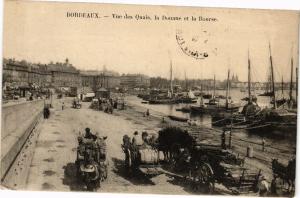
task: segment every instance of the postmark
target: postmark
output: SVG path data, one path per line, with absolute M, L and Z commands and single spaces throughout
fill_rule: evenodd
M 208 48 L 208 39 L 209 33 L 206 31 L 202 31 L 200 34 L 196 35 L 190 34 L 181 30 L 178 29 L 176 32 L 176 40 L 182 52 L 186 55 L 196 59 L 204 59 L 208 57 L 209 57 Z

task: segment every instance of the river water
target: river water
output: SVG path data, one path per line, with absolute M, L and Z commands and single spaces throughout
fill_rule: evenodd
M 151 114 L 156 115 L 154 114 L 160 115 L 162 114 L 167 116 L 169 115 L 173 115 L 191 119 L 197 122 L 197 125 L 204 125 L 212 128 L 211 121 L 211 116 L 206 114 L 200 115 L 196 115 L 188 113 L 184 113 L 180 111 L 175 111 L 177 109 L 190 104 L 174 104 L 170 105 L 162 104 L 148 104 L 142 103 L 143 100 L 135 96 L 129 96 L 126 98 L 129 103 L 149 109 Z M 256 134 L 249 133 L 245 130 L 234 130 L 235 135 L 239 138 L 259 143 L 262 141 L 263 136 L 269 144 L 270 143 L 288 148 L 295 148 L 296 144 L 296 139 L 295 135 L 284 135 L 284 137 L 276 135 Z M 246 92 L 242 92 L 238 89 L 234 89 L 230 91 L 230 95 L 233 101 L 240 104 L 242 106 L 247 102 L 240 100 L 245 97 L 247 93 Z M 257 103 L 261 108 L 270 106 L 270 97 L 262 96 L 257 96 Z M 285 89 L 282 95 L 282 91 L 276 91 L 276 98 L 279 99 L 283 96 L 288 99 L 289 95 L 289 91 Z M 216 95 L 225 95 L 225 91 L 223 90 L 216 91 Z M 264 91 L 259 91 L 254 94 L 258 95 Z M 221 100 L 220 103 L 224 102 L 225 104 L 225 100 Z M 293 92 L 293 96 L 295 96 L 295 92 Z M 288 134 L 288 131 L 283 132 Z

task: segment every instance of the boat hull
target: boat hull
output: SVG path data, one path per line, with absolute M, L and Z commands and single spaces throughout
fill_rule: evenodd
M 163 99 L 159 100 L 149 100 L 148 103 L 151 104 L 176 104 L 177 102 L 175 100 L 171 99 Z
M 186 122 L 189 120 L 186 118 L 179 117 L 177 116 L 169 115 L 168 117 L 172 120 L 182 122 Z
M 235 113 L 239 111 L 239 107 L 238 106 L 236 107 L 229 107 L 231 108 L 222 107 L 213 105 L 211 106 L 192 106 L 190 107 L 191 111 L 191 112 L 196 114 L 197 113 L 201 114 L 205 113 L 209 114 L 213 114 L 222 112 Z
M 229 112 L 224 112 L 220 113 L 216 113 L 212 115 L 212 125 L 215 126 L 226 126 L 232 124 L 238 125 L 237 124 L 241 125 L 245 125 L 247 123 L 246 118 L 244 115 L 237 113 L 239 114 L 233 114 Z
M 248 125 L 247 127 L 247 131 L 249 131 L 249 132 L 263 135 L 264 134 L 269 134 L 283 136 L 291 136 L 296 134 L 297 130 L 297 124 L 295 123 L 285 123 L 267 122 L 263 122 L 259 123 L 253 123 Z

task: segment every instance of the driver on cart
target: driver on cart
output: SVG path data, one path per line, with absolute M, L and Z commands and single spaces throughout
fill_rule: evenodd
M 140 136 L 137 130 L 136 132 L 135 130 L 134 135 L 132 139 L 132 145 L 135 149 L 136 148 L 143 145 L 144 142 L 141 135 Z
M 92 150 L 95 150 L 96 144 L 97 136 L 91 133 L 90 128 L 86 128 L 85 131 L 84 137 L 80 136 L 78 138 L 79 147 L 82 152 L 88 147 L 88 148 L 92 148 Z
M 91 140 L 96 140 L 97 138 L 97 136 L 91 133 L 90 128 L 86 128 L 85 131 L 84 139 Z

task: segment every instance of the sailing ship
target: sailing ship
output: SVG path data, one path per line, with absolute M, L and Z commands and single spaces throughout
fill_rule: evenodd
M 218 112 L 236 112 L 238 111 L 240 106 L 237 104 L 233 103 L 229 97 L 230 80 L 229 78 L 230 74 L 230 70 L 228 70 L 227 84 L 226 95 L 225 104 L 221 104 L 215 97 L 215 76 L 214 79 L 214 94 L 212 98 L 213 99 L 210 99 L 208 103 L 205 103 L 204 104 L 202 96 L 200 99 L 200 105 L 191 105 L 191 112 L 194 113 L 201 113 L 199 114 L 207 113 L 212 114 Z
M 149 104 L 176 104 L 177 102 L 174 97 L 173 85 L 172 68 L 172 62 L 170 59 L 170 87 L 167 94 L 165 95 L 150 95 L 149 101 Z
M 191 90 L 184 92 L 177 93 L 179 92 L 174 93 L 173 84 L 173 75 L 172 62 L 170 59 L 170 87 L 167 94 L 163 95 L 150 95 L 149 102 L 149 104 L 172 104 L 187 103 L 185 104 L 192 103 L 196 103 L 197 101 L 197 99 Z M 187 84 L 187 79 L 186 81 L 186 86 Z M 186 88 L 187 90 L 187 85 Z
M 175 97 L 176 101 L 176 103 L 196 103 L 197 101 L 197 99 L 192 91 L 188 89 L 187 79 L 186 75 L 186 71 L 185 73 L 185 92 L 177 93 Z
M 252 95 L 251 90 L 252 92 L 251 83 L 251 63 L 249 55 L 249 50 L 248 52 L 248 96 L 244 98 L 246 98 L 247 104 L 243 107 L 242 111 L 237 113 L 229 112 L 221 112 L 217 113 L 212 116 L 213 125 L 217 126 L 221 126 L 229 124 L 235 124 L 237 123 L 242 124 L 240 123 L 245 124 L 249 122 L 261 109 L 260 108 L 257 104 L 257 99 L 255 95 Z M 246 100 L 244 99 L 243 99 L 241 100 Z
M 291 112 L 298 114 L 297 113 L 297 105 L 298 89 L 298 67 L 296 67 L 296 93 L 295 99 L 293 99 L 292 94 L 293 87 L 292 74 L 291 77 L 290 92 L 290 97 L 289 102 L 288 100 L 289 106 L 288 111 Z
M 284 108 L 278 108 L 276 102 L 274 102 L 272 108 L 266 108 L 262 110 L 256 115 L 254 120 L 247 127 L 248 131 L 261 133 L 262 132 L 278 132 L 282 134 L 283 132 L 287 133 L 296 132 L 297 117 L 296 113 L 291 112 Z M 276 101 L 275 85 L 274 74 L 273 62 L 272 58 L 271 47 L 269 43 L 269 51 L 270 55 L 269 59 L 270 61 L 271 75 L 272 101 Z
M 268 80 L 266 84 L 265 92 L 264 92 L 258 95 L 261 96 L 267 96 L 271 97 L 274 93 L 273 94 L 272 83 L 272 75 L 270 74 L 268 74 Z
M 203 99 L 208 99 L 209 100 L 213 98 L 213 94 L 212 93 L 208 93 L 210 92 L 210 88 L 212 88 L 210 86 L 206 84 L 206 92 L 202 92 L 202 95 L 201 95 Z M 202 86 L 201 87 L 202 89 Z
M 279 99 L 276 100 L 277 106 L 281 106 L 287 103 L 288 101 L 284 96 L 284 87 L 283 76 L 282 78 L 281 87 L 281 91 L 282 97 L 283 98 Z M 273 98 L 270 102 L 272 105 L 274 102 Z

